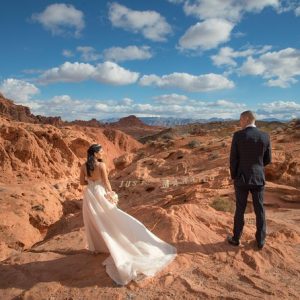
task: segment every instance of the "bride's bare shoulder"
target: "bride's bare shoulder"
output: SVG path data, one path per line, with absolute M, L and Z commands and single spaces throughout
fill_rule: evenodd
M 97 161 L 96 164 L 98 167 L 102 168 L 106 166 L 105 162 L 101 161 Z

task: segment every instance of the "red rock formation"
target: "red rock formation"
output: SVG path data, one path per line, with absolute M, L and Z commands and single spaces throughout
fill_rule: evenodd
M 43 239 L 48 228 L 63 216 L 63 207 L 65 202 L 81 197 L 82 190 L 78 183 L 80 165 L 85 161 L 88 147 L 93 143 L 100 143 L 105 151 L 104 156 L 109 170 L 115 169 L 113 160 L 123 154 L 137 149 L 142 146 L 131 137 L 115 129 L 109 130 L 109 137 L 106 136 L 109 129 L 76 126 L 62 126 L 58 127 L 47 124 L 39 124 L 19 122 L 0 117 L 0 189 L 1 193 L 0 234 L 0 260 L 17 251 L 30 248 L 35 243 Z
M 70 125 L 76 125 L 90 127 L 103 127 L 102 123 L 96 120 L 97 119 L 92 119 L 88 121 L 77 120 L 69 122 L 62 120 L 60 116 L 52 117 L 48 117 L 40 115 L 33 115 L 28 107 L 21 105 L 17 105 L 12 101 L 6 98 L 0 93 L 0 116 L 8 118 L 12 120 L 29 123 L 48 124 L 52 125 L 57 127 L 65 125 L 65 126 Z
M 122 118 L 117 122 L 111 123 L 107 126 L 111 128 L 111 127 L 116 128 L 130 135 L 139 140 L 141 138 L 145 136 L 152 135 L 157 133 L 166 128 L 158 126 L 150 126 L 142 122 L 140 119 L 133 115 L 130 115 L 130 116 Z
M 143 146 L 120 131 L 107 127 L 103 128 L 83 127 L 75 125 L 57 128 L 49 125 L 23 123 L 0 119 L 0 189 L 1 195 L 0 208 L 0 256 L 3 260 L 0 266 L 0 299 L 42 299 L 46 298 L 63 299 L 105 299 L 213 299 L 217 298 L 252 299 L 299 299 L 300 294 L 299 275 L 299 247 L 300 237 L 299 214 L 300 202 L 299 175 L 300 141 L 295 134 L 299 130 L 293 125 L 276 125 L 260 124 L 271 134 L 274 157 L 274 164 L 267 168 L 267 179 L 265 203 L 267 214 L 267 243 L 262 251 L 256 251 L 254 239 L 255 233 L 255 220 L 250 198 L 245 220 L 245 227 L 239 248 L 228 245 L 225 240 L 233 225 L 234 189 L 229 178 L 228 159 L 232 134 L 236 127 L 231 124 L 216 124 L 214 128 L 204 125 L 190 133 L 179 129 L 170 139 L 161 137 Z M 78 167 L 84 160 L 87 147 L 92 141 L 103 144 L 107 161 L 111 168 L 117 167 L 110 174 L 112 185 L 119 195 L 120 207 L 140 220 L 152 231 L 165 240 L 174 244 L 178 251 L 177 259 L 154 277 L 125 287 L 116 287 L 106 273 L 102 263 L 108 255 L 104 254 L 93 255 L 85 250 L 81 205 L 81 189 L 78 184 Z M 216 202 L 226 204 L 217 210 Z
M 81 120 L 76 120 L 68 122 L 65 122 L 66 125 L 76 125 L 88 127 L 94 127 L 98 128 L 103 127 L 103 124 L 99 121 L 93 118 L 93 119 L 87 121 Z
M 0 116 L 8 118 L 16 121 L 27 122 L 31 122 L 31 123 L 35 122 L 35 117 L 31 113 L 29 108 L 21 105 L 17 105 L 13 103 L 14 102 L 5 98 L 4 98 L 2 94 L 0 94 Z
M 58 127 L 63 125 L 66 123 L 60 118 L 62 117 L 47 117 L 39 115 L 36 115 L 35 118 L 35 122 L 33 123 L 45 124 L 49 124 Z
M 114 125 L 122 127 L 136 127 L 134 126 L 141 127 L 147 127 L 149 126 L 144 123 L 138 118 L 134 115 L 130 115 L 122 118 L 117 122 L 111 124 Z

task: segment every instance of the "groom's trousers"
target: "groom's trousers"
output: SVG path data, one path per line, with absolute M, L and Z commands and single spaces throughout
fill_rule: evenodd
M 258 244 L 263 244 L 265 240 L 266 234 L 266 227 L 265 212 L 263 204 L 264 196 L 264 186 L 239 186 L 235 185 L 236 205 L 236 209 L 234 218 L 234 222 L 233 237 L 235 240 L 239 240 L 242 234 L 243 229 L 244 225 L 244 215 L 246 208 L 247 204 L 247 200 L 249 192 L 251 192 L 252 196 L 254 210 L 256 215 L 256 240 Z

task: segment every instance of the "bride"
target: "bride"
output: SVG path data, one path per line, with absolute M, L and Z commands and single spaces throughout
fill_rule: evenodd
M 100 144 L 92 144 L 87 152 L 87 162 L 81 166 L 80 181 L 81 185 L 88 185 L 84 191 L 83 202 L 83 217 L 87 244 L 89 250 L 93 251 L 109 253 L 110 255 L 103 263 L 106 267 L 106 272 L 117 284 L 124 285 L 133 280 L 139 280 L 147 276 L 153 276 L 175 258 L 176 254 L 176 249 L 153 234 L 139 221 L 121 210 L 116 206 L 117 194 L 113 192 L 109 181 L 105 164 L 102 159 L 103 150 Z

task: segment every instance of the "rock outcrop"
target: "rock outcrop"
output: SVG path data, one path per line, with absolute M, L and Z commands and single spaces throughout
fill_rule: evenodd
M 142 137 L 151 135 L 155 134 L 166 128 L 159 126 L 151 126 L 147 125 L 140 120 L 140 119 L 133 115 L 130 115 L 130 116 L 122 118 L 117 122 L 111 123 L 108 126 L 111 128 L 116 128 L 134 137 L 135 139 L 140 140 Z

